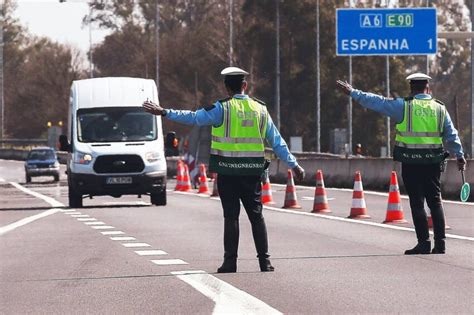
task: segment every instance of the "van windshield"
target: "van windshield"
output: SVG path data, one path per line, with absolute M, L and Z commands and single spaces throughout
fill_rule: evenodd
M 140 107 L 108 107 L 106 108 L 97 108 L 79 109 L 77 113 L 77 126 L 78 140 L 81 142 L 107 142 L 140 141 L 151 141 L 157 139 L 156 117 L 146 112 Z

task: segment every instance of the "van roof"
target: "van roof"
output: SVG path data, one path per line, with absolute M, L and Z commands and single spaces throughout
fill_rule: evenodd
M 102 78 L 97 78 L 73 81 L 71 95 L 73 102 L 77 108 L 105 107 L 112 106 L 140 106 L 147 98 L 157 103 L 157 89 L 154 81 L 150 79 L 123 77 L 104 77 Z

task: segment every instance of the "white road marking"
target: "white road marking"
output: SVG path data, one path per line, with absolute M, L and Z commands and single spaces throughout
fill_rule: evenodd
M 274 211 L 286 213 L 290 213 L 300 215 L 318 217 L 331 220 L 347 222 L 351 223 L 375 226 L 390 229 L 406 231 L 414 232 L 416 230 L 413 228 L 411 228 L 394 225 L 389 224 L 385 224 L 367 221 L 357 220 L 321 214 L 297 211 L 286 209 L 277 208 L 264 205 L 264 208 Z M 474 241 L 474 237 L 470 237 L 451 234 L 446 234 L 446 237 L 450 238 L 463 240 Z M 429 234 L 434 234 L 431 230 Z
M 117 237 L 110 237 L 111 240 L 118 241 L 127 241 L 136 240 L 136 238 L 134 237 L 121 236 Z
M 77 220 L 82 222 L 91 221 L 97 221 L 97 219 L 95 218 L 77 218 Z
M 73 212 L 64 212 L 64 214 L 73 215 L 79 215 L 83 213 L 75 211 Z
M 414 232 L 416 230 L 413 228 L 403 227 L 389 224 L 385 224 L 367 221 L 357 220 L 339 217 L 320 214 L 307 212 L 293 211 L 295 210 L 277 208 L 263 205 L 264 208 L 275 211 L 279 212 L 290 213 L 300 215 L 319 217 L 327 219 L 332 220 L 347 222 L 357 224 L 362 224 L 380 227 L 384 228 Z M 470 241 L 474 241 L 474 237 L 463 236 L 454 234 L 446 234 L 446 237 L 450 238 Z M 176 192 L 174 193 L 196 196 L 196 194 L 189 192 Z M 351 189 L 336 189 L 339 190 L 343 190 L 352 191 Z M 465 205 L 474 204 L 474 203 L 461 203 Z M 449 202 L 456 204 L 459 202 L 453 201 Z M 298 186 L 296 187 L 311 188 L 304 186 Z M 275 184 L 271 185 L 277 185 L 284 186 L 286 185 Z M 375 194 L 381 194 L 383 193 L 373 192 Z M 209 199 L 220 200 L 218 199 L 211 198 Z M 433 234 L 433 232 L 431 231 L 428 233 Z M 447 201 L 442 200 L 446 203 Z
M 183 265 L 188 264 L 188 263 L 180 259 L 165 259 L 161 260 L 152 260 L 150 261 L 157 265 Z
M 89 215 L 85 214 L 75 214 L 71 215 L 71 217 L 76 218 L 82 218 L 89 217 Z
M 303 195 L 302 200 L 307 200 L 314 201 L 314 197 L 308 197 L 304 196 Z M 331 198 L 327 197 L 327 199 L 328 201 L 335 200 L 335 198 Z
M 151 247 L 151 245 L 146 243 L 123 243 L 122 245 L 128 248 L 143 247 Z
M 4 182 L 6 181 L 2 178 L 0 178 L 0 182 Z
M 65 205 L 58 201 L 50 197 L 41 194 L 26 188 L 14 182 L 10 182 L 11 185 L 24 192 L 31 195 L 43 200 L 48 203 L 54 208 L 58 208 L 65 207 Z
M 104 225 L 99 225 L 101 226 L 90 226 L 94 229 L 98 229 L 96 230 L 103 229 L 113 229 L 116 227 Z
M 462 205 L 474 205 L 474 202 L 464 202 L 449 200 L 443 200 L 443 203 Z M 387 197 L 388 199 L 388 193 L 376 192 L 377 191 L 364 190 L 364 194 L 369 195 L 373 195 Z M 325 189 L 331 191 L 337 191 L 352 192 L 353 190 L 354 189 L 344 188 L 330 188 L 326 187 Z M 294 186 L 299 189 L 313 190 L 316 188 L 309 186 L 303 186 L 297 185 L 299 186 Z M 272 184 L 272 185 L 283 188 L 287 186 L 286 185 L 280 184 Z M 407 200 L 409 199 L 407 195 L 405 195 L 401 194 L 401 198 Z
M 20 220 L 5 226 L 1 227 L 0 228 L 0 235 L 2 235 L 15 229 L 37 220 L 55 213 L 59 212 L 59 209 L 53 209 L 55 208 L 48 210 L 38 214 L 28 217 L 24 218 Z
M 124 232 L 120 231 L 103 231 L 105 232 L 101 232 L 101 234 L 106 235 L 121 235 L 125 234 Z
M 22 226 L 58 212 L 61 210 L 55 207 L 64 207 L 64 204 L 57 201 L 52 198 L 33 191 L 13 182 L 10 182 L 11 185 L 24 192 L 38 198 L 43 200 L 51 205 L 54 208 L 32 216 L 24 218 L 8 225 L 0 227 L 0 236 L 14 230 L 15 229 Z
M 70 213 L 77 211 L 74 209 L 62 209 L 59 211 L 64 212 L 70 214 L 72 214 Z
M 101 221 L 92 221 L 90 222 L 84 222 L 84 224 L 89 225 L 105 225 L 105 223 Z
M 151 204 L 151 203 L 143 201 L 131 201 L 127 202 L 106 202 L 102 203 L 105 205 L 112 206 L 135 206 L 139 205 L 146 206 L 150 206 Z
M 180 271 L 171 273 L 176 276 L 176 277 L 190 285 L 201 293 L 215 302 L 213 314 L 282 314 L 282 313 L 262 301 L 243 291 L 203 271 Z
M 140 251 L 135 251 L 135 253 L 141 256 L 145 256 L 162 255 L 167 255 L 167 253 L 165 251 L 161 250 L 138 250 Z

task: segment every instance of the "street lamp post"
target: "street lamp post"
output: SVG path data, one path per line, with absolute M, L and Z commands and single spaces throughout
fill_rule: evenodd
M 1 114 L 0 122 L 1 126 L 0 127 L 0 140 L 4 141 L 4 84 L 4 74 L 3 59 L 4 43 L 3 39 L 4 23 L 5 22 L 4 15 L 4 1 L 2 0 L 0 3 L 0 24 L 1 22 L 0 29 L 0 116 Z M 3 147 L 3 141 L 2 144 Z

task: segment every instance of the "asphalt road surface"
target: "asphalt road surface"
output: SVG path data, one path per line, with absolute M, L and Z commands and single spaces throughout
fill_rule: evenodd
M 402 199 L 407 225 L 380 224 L 386 218 L 387 194 L 365 192 L 368 213 L 372 218 L 364 220 L 348 219 L 353 191 L 327 188 L 331 213 L 324 215 L 311 214 L 315 187 L 297 187 L 298 202 L 303 209 L 292 210 L 282 209 L 285 187 L 281 185 L 271 185 L 275 205 L 267 206 L 264 212 L 268 228 L 271 258 L 276 270 L 272 273 L 260 273 L 248 220 L 242 209 L 238 272 L 233 274 L 215 274 L 223 255 L 222 241 L 223 221 L 219 198 L 173 191 L 175 180 L 168 181 L 168 205 L 164 207 L 151 206 L 148 197 L 127 196 L 122 198 L 100 197 L 85 200 L 82 209 L 68 209 L 66 175 L 62 174 L 60 183 L 54 183 L 51 178 L 33 178 L 33 183 L 25 184 L 22 162 L 0 160 L 0 314 L 269 314 L 386 313 L 474 314 L 474 204 L 444 202 L 448 226 L 447 255 L 404 256 L 403 251 L 416 243 L 407 199 Z

